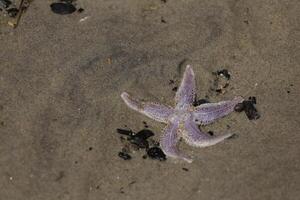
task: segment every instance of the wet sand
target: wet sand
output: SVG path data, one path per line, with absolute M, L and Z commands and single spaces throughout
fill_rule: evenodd
M 276 199 L 297 200 L 300 195 L 299 101 L 299 3 L 295 1 L 227 1 L 169 0 L 165 3 L 159 0 L 101 1 L 78 1 L 78 6 L 84 8 L 84 12 L 63 16 L 52 13 L 49 7 L 50 2 L 34 1 L 22 18 L 20 26 L 13 31 L 1 21 L 0 34 L 0 198 L 9 200 L 28 199 L 94 200 L 103 199 L 187 200 L 206 199 L 247 200 Z M 206 94 L 213 103 L 240 95 L 245 97 L 256 96 L 261 118 L 250 122 L 243 113 L 235 113 L 204 128 L 219 134 L 230 132 L 237 133 L 238 137 L 208 148 L 192 148 L 181 141 L 180 148 L 195 159 L 192 164 L 169 159 L 164 162 L 142 158 L 143 152 L 132 153 L 132 160 L 125 161 L 118 157 L 122 144 L 115 130 L 125 125 L 137 131 L 143 128 L 145 120 L 158 139 L 164 126 L 129 109 L 120 99 L 122 90 L 142 99 L 173 105 L 175 93 L 169 79 L 175 80 L 175 85 L 180 82 L 183 70 L 178 65 L 183 62 L 192 65 L 196 75 L 198 98 L 204 98 Z M 225 94 L 217 95 L 209 91 L 214 79 L 212 72 L 224 68 L 228 69 L 231 74 L 230 84 Z M 81 23 L 83 17 L 89 17 Z

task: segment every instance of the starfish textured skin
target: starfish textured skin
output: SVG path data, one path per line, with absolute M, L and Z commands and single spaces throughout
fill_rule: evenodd
M 160 146 L 165 154 L 170 157 L 182 159 L 190 163 L 192 162 L 192 159 L 178 150 L 177 145 L 180 138 L 183 138 L 187 144 L 197 147 L 207 147 L 218 143 L 232 136 L 234 134 L 225 134 L 217 136 L 213 136 L 200 130 L 198 125 L 206 125 L 233 112 L 236 105 L 244 100 L 242 97 L 236 97 L 232 100 L 215 103 L 207 103 L 197 106 L 193 106 L 193 102 L 195 101 L 195 92 L 196 88 L 195 81 L 195 75 L 191 66 L 187 65 L 180 87 L 176 93 L 175 100 L 176 104 L 174 108 L 156 103 L 140 101 L 131 97 L 128 93 L 124 92 L 120 95 L 128 107 L 143 114 L 152 119 L 167 124 L 160 141 Z

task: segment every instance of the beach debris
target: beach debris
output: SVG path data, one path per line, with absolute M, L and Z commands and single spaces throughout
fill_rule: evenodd
M 131 157 L 129 153 L 132 151 L 137 151 L 142 149 L 146 149 L 145 150 L 147 154 L 150 158 L 155 159 L 162 161 L 163 161 L 165 156 L 161 149 L 158 147 L 158 143 L 150 138 L 150 137 L 154 136 L 154 132 L 148 129 L 143 129 L 139 131 L 136 133 L 129 129 L 122 129 L 118 128 L 116 132 L 122 135 L 120 138 L 122 142 L 124 145 L 121 152 L 119 152 L 118 156 L 124 159 L 124 160 L 128 158 L 131 159 Z M 144 154 L 143 159 L 148 158 Z M 123 136 L 127 136 L 126 140 Z
M 188 156 L 180 152 L 177 148 L 177 143 L 182 137 L 186 142 L 187 144 L 197 147 L 204 147 L 214 145 L 234 135 L 231 133 L 220 135 L 211 135 L 202 131 L 198 127 L 198 125 L 206 125 L 212 123 L 218 119 L 224 117 L 234 111 L 234 107 L 239 103 L 244 102 L 243 98 L 239 96 L 227 101 L 223 101 L 216 103 L 206 103 L 195 107 L 193 104 L 195 101 L 195 93 L 196 89 L 195 76 L 194 72 L 191 66 L 187 65 L 184 73 L 182 82 L 175 95 L 175 101 L 176 105 L 175 108 L 157 103 L 147 102 L 141 101 L 130 96 L 127 92 L 122 92 L 121 97 L 127 106 L 134 110 L 143 114 L 150 118 L 159 122 L 167 124 L 166 128 L 164 129 L 164 133 L 160 141 L 160 146 L 162 150 L 167 156 L 179 159 L 182 159 L 190 163 L 192 162 L 192 159 Z
M 73 2 L 55 2 L 57 3 L 53 3 L 50 5 L 52 12 L 53 12 L 57 14 L 64 15 L 70 14 L 76 11 L 76 7 L 71 3 Z
M 18 9 L 14 8 L 11 8 L 7 10 L 9 16 L 13 17 L 14 19 L 10 21 L 8 21 L 8 25 L 13 26 L 11 27 L 16 28 L 19 24 L 22 14 L 26 11 L 29 6 L 30 2 L 29 0 L 21 0 L 20 4 L 19 5 Z
M 229 81 L 231 77 L 231 76 L 227 69 L 222 69 L 220 70 L 215 71 L 217 72 L 212 72 L 213 75 L 215 75 L 215 78 L 213 82 L 213 86 L 211 87 L 211 91 L 215 91 L 218 94 L 222 94 L 226 93 L 226 89 L 229 85 Z
M 236 105 L 234 109 L 236 112 L 240 112 L 244 111 L 249 120 L 256 120 L 260 118 L 260 115 L 254 105 L 255 103 L 256 105 L 256 97 L 252 96 L 251 95 L 248 99 Z
M 166 156 L 162 150 L 158 147 L 152 147 L 148 149 L 147 152 L 148 157 L 152 159 L 156 159 L 162 161 L 166 160 Z

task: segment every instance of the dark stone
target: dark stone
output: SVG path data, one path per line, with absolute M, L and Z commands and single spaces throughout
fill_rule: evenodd
M 171 90 L 176 92 L 178 89 L 178 87 L 174 87 L 175 88 L 171 88 L 173 89 Z
M 76 9 L 74 5 L 70 3 L 65 3 L 62 2 L 58 3 L 53 3 L 50 5 L 51 9 L 54 13 L 63 15 L 70 14 L 76 11 Z
M 163 152 L 159 147 L 151 147 L 151 148 L 147 150 L 147 154 L 150 158 L 155 159 L 162 161 L 166 160 L 166 156 Z

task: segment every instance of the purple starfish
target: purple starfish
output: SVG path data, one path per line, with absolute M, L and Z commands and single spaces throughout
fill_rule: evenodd
M 131 98 L 128 93 L 124 92 L 120 96 L 130 108 L 143 114 L 154 120 L 165 123 L 167 124 L 160 142 L 161 148 L 166 155 L 170 157 L 183 159 L 188 162 L 192 162 L 192 159 L 179 151 L 177 147 L 177 143 L 181 137 L 190 145 L 197 147 L 207 147 L 216 144 L 233 135 L 231 133 L 217 136 L 213 136 L 204 132 L 199 129 L 198 125 L 205 125 L 211 123 L 220 118 L 225 116 L 234 111 L 234 106 L 243 101 L 243 97 L 236 97 L 230 101 L 222 101 L 218 103 L 207 103 L 194 107 L 193 103 L 195 99 L 195 76 L 191 66 L 187 65 L 182 82 L 176 94 L 175 99 L 176 106 L 174 108 L 156 103 L 144 102 Z

